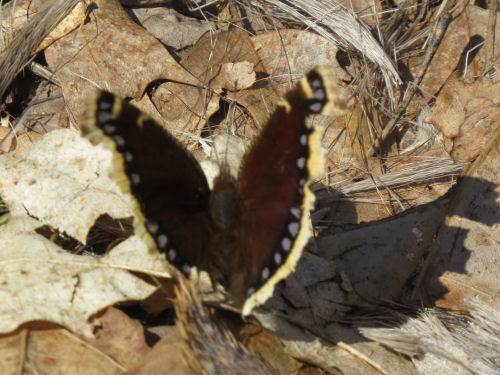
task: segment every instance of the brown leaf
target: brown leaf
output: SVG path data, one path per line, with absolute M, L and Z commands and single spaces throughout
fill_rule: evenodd
M 336 55 L 338 48 L 333 43 L 314 33 L 301 30 L 284 29 L 265 33 L 251 38 L 255 52 L 264 68 L 262 71 L 270 78 L 273 89 L 273 96 L 267 95 L 247 94 L 244 104 L 258 123 L 262 125 L 267 118 L 272 112 L 277 101 L 275 97 L 280 97 L 293 86 L 293 83 L 314 66 L 326 64 L 334 66 L 339 76 L 334 78 L 345 78 L 344 72 L 337 64 Z
M 26 343 L 28 332 L 26 329 L 21 329 L 9 334 L 0 336 L 0 373 L 5 374 L 12 375 L 21 373 L 24 362 Z
M 250 351 L 259 357 L 264 359 L 267 363 L 271 364 L 276 373 L 281 374 L 290 374 L 297 373 L 302 366 L 303 365 L 285 352 L 283 346 L 278 338 L 267 331 L 257 326 L 248 324 L 240 330 L 241 339 Z
M 102 326 L 97 330 L 95 338 L 91 339 L 87 339 L 87 342 L 99 350 L 104 353 L 124 367 L 130 369 L 138 365 L 152 349 L 146 344 L 144 334 L 144 327 L 137 321 L 133 320 L 120 310 L 113 308 L 108 308 L 99 318 Z
M 246 67 L 252 66 L 255 73 L 265 73 L 265 68 L 256 55 L 250 37 L 243 31 L 236 28 L 213 35 L 208 35 L 196 43 L 191 50 L 181 53 L 183 66 L 206 85 L 219 92 L 221 87 L 220 82 L 221 78 L 217 78 L 221 73 L 222 68 L 228 64 L 244 63 Z M 270 81 L 266 80 L 256 87 L 241 91 L 227 92 L 227 98 L 236 102 L 244 107 L 250 114 L 257 124 L 262 125 L 267 121 L 270 109 L 265 107 L 263 100 L 274 103 L 279 99 L 272 86 L 267 86 Z M 238 129 L 237 134 L 252 137 L 255 133 L 255 129 L 249 133 L 249 126 L 243 126 L 242 130 Z M 248 115 L 242 114 L 243 123 L 249 123 Z
M 86 11 L 86 5 L 84 1 L 79 1 L 76 5 L 71 12 L 65 18 L 61 20 L 58 24 L 42 42 L 34 52 L 35 53 L 39 52 L 45 49 L 55 41 L 61 38 L 69 33 L 76 28 L 84 23 L 87 14 Z
M 33 329 L 30 330 L 28 343 L 26 350 L 26 365 L 32 368 L 34 373 L 41 374 L 72 374 L 76 375 L 81 374 L 100 374 L 104 375 L 111 374 L 120 374 L 124 370 L 121 366 L 105 354 L 97 350 L 91 346 L 64 329 L 47 326 L 38 325 L 40 329 L 36 329 L 36 325 L 33 325 Z
M 317 65 L 332 65 L 336 70 L 339 77 L 333 77 L 339 79 L 346 78 L 345 72 L 341 69 L 337 62 L 336 55 L 338 51 L 338 47 L 334 44 L 326 39 L 312 32 L 300 30 L 284 29 L 285 30 L 273 31 L 256 36 L 252 38 L 252 42 L 260 60 L 261 60 L 266 72 L 275 83 L 281 96 L 291 88 L 290 84 L 300 78 L 300 75 L 306 72 Z
M 490 135 L 495 132 L 500 124 L 500 109 L 498 105 L 500 86 L 500 82 L 493 83 L 486 79 L 478 79 L 472 84 L 465 83 L 461 78 L 458 72 L 454 72 L 446 82 L 435 104 L 426 120 L 442 131 L 444 136 L 448 137 L 452 142 L 451 154 L 456 161 L 472 161 L 480 154 L 490 139 Z
M 152 82 L 159 79 L 168 79 L 192 84 L 196 84 L 197 80 L 184 70 L 172 57 L 161 43 L 130 19 L 117 0 L 97 0 L 90 14 L 90 22 L 57 41 L 45 51 L 47 62 L 62 86 L 64 95 L 72 120 L 79 119 L 84 109 L 84 99 L 97 88 L 108 90 L 122 97 L 133 97 L 137 99 L 142 96 L 146 87 Z
M 201 20 L 193 17 L 188 17 L 178 12 L 174 9 L 165 7 L 155 7 L 151 8 L 146 7 L 142 8 L 130 9 L 137 18 L 142 26 L 163 43 L 168 46 L 177 49 L 185 48 L 193 45 L 207 32 L 216 27 L 215 23 L 206 19 Z
M 243 61 L 235 63 L 224 63 L 220 68 L 220 72 L 211 83 L 211 88 L 219 92 L 223 89 L 231 91 L 239 91 L 250 87 L 255 83 L 256 75 L 253 69 L 253 64 L 247 61 Z
M 191 143 L 198 144 L 197 139 L 206 125 L 206 121 L 219 109 L 219 96 L 212 92 L 202 88 L 175 82 L 166 82 L 157 87 L 152 94 L 151 101 L 161 117 L 162 121 L 171 133 L 179 139 L 185 140 L 187 144 Z M 142 102 L 150 100 L 148 98 L 144 98 Z
M 186 342 L 179 336 L 176 338 L 171 338 L 160 340 L 144 358 L 141 364 L 126 373 L 126 375 L 160 375 L 164 374 L 175 375 L 199 375 L 200 371 L 191 364 L 186 361 L 184 352 L 188 349 Z
M 488 19 L 488 11 L 477 6 L 475 2 L 469 2 L 464 11 L 457 15 L 457 16 L 450 25 L 428 69 L 420 86 L 422 92 L 435 95 L 451 74 L 455 69 L 459 68 L 462 73 L 465 69 L 464 62 L 471 64 L 467 69 L 468 73 L 468 77 L 476 77 L 482 73 L 482 69 L 484 65 L 484 54 L 482 51 L 484 47 L 479 48 L 475 47 L 486 38 Z M 498 13 L 497 12 L 496 35 L 500 35 L 500 25 Z M 496 38 L 495 45 L 495 51 L 500 51 L 500 38 Z M 414 73 L 418 70 L 418 65 L 411 68 Z

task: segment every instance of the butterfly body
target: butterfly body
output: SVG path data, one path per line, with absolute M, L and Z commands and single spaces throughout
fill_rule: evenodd
M 138 232 L 146 237 L 150 235 L 159 250 L 166 253 L 168 260 L 186 273 L 194 266 L 209 273 L 213 280 L 225 286 L 236 306 L 241 307 L 244 316 L 271 296 L 276 284 L 292 272 L 311 234 L 308 214 L 314 203 L 314 196 L 308 187 L 312 178 L 322 172 L 323 158 L 318 131 L 305 125 L 307 117 L 324 109 L 337 92 L 329 87 L 323 77 L 317 70 L 312 70 L 280 104 L 245 156 L 237 178 L 231 176 L 224 166 L 211 191 L 199 165 L 192 155 L 158 124 L 135 108 L 125 103 L 111 94 L 103 92 L 91 101 L 89 118 L 82 131 L 94 143 L 105 142 L 113 151 L 115 173 L 124 191 L 132 193 L 137 199 Z

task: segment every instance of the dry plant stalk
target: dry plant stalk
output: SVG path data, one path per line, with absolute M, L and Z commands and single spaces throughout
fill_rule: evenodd
M 187 354 L 188 363 L 194 363 L 208 375 L 222 375 L 226 374 L 237 375 L 258 375 L 273 374 L 270 370 L 260 359 L 249 353 L 243 345 L 239 343 L 228 329 L 223 327 L 215 321 L 209 312 L 203 305 L 194 285 L 181 276 L 176 291 L 177 297 L 176 301 L 177 327 L 191 350 Z

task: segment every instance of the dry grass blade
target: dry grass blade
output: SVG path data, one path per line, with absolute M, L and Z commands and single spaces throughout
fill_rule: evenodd
M 500 367 L 500 311 L 486 305 L 478 301 L 469 301 L 473 308 L 470 315 L 458 312 L 430 309 L 423 312 L 416 318 L 411 318 L 400 316 L 405 322 L 401 327 L 395 328 L 362 329 L 363 335 L 373 340 L 381 343 L 409 356 L 414 357 L 414 362 L 421 373 L 430 373 L 440 368 L 440 374 L 460 374 L 489 375 L 498 374 Z
M 431 162 L 402 170 L 385 174 L 378 177 L 368 178 L 364 180 L 350 184 L 338 190 L 344 194 L 352 194 L 376 189 L 377 186 L 382 186 L 390 188 L 394 188 L 430 182 L 453 176 L 459 175 L 463 168 L 463 164 L 455 164 L 452 159 L 446 159 L 440 158 Z
M 79 0 L 56 0 L 50 2 L 43 10 L 35 14 L 31 19 L 15 36 L 11 43 L 0 58 L 0 96 L 2 96 L 17 74 L 23 69 L 38 46 L 49 33 L 53 30 L 60 20 L 72 10 Z
M 377 66 L 382 73 L 388 93 L 393 103 L 395 100 L 392 85 L 402 83 L 393 61 L 376 40 L 367 26 L 360 20 L 356 14 L 335 1 L 331 0 L 327 2 L 298 0 L 292 3 L 275 0 L 258 0 L 250 2 L 255 6 L 263 10 L 266 14 L 270 14 L 269 9 L 278 10 L 274 13 L 276 17 L 294 21 L 305 25 L 324 37 L 349 50 L 356 51 Z

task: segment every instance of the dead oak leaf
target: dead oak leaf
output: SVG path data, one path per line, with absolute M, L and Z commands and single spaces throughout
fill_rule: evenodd
M 434 106 L 425 121 L 433 125 L 442 131 L 443 135 L 452 141 L 452 147 L 448 150 L 454 160 L 467 161 L 472 161 L 480 154 L 486 144 L 490 139 L 490 135 L 495 132 L 500 124 L 500 108 L 498 104 L 500 97 L 499 92 L 500 82 L 491 82 L 485 79 L 479 79 L 469 85 L 460 77 L 460 73 L 456 70 L 448 79 L 441 90 Z
M 196 85 L 198 81 L 180 66 L 161 43 L 144 29 L 132 21 L 117 0 L 97 0 L 90 14 L 90 22 L 62 38 L 46 49 L 45 54 L 49 66 L 61 84 L 67 105 L 74 121 L 79 119 L 84 110 L 84 99 L 97 89 L 108 90 L 122 97 L 141 98 L 146 87 L 152 82 L 159 79 L 172 80 Z
M 24 218 L 11 218 L 8 224 L 0 227 L 0 297 L 3 302 L 0 308 L 0 333 L 11 332 L 21 325 L 31 321 L 48 321 L 64 326 L 76 333 L 91 337 L 98 321 L 90 318 L 99 311 L 120 301 L 144 299 L 154 291 L 155 287 L 150 285 L 126 271 L 110 265 L 95 258 L 77 256 L 66 252 L 53 243 L 41 236 L 31 232 L 39 224 L 34 219 Z

